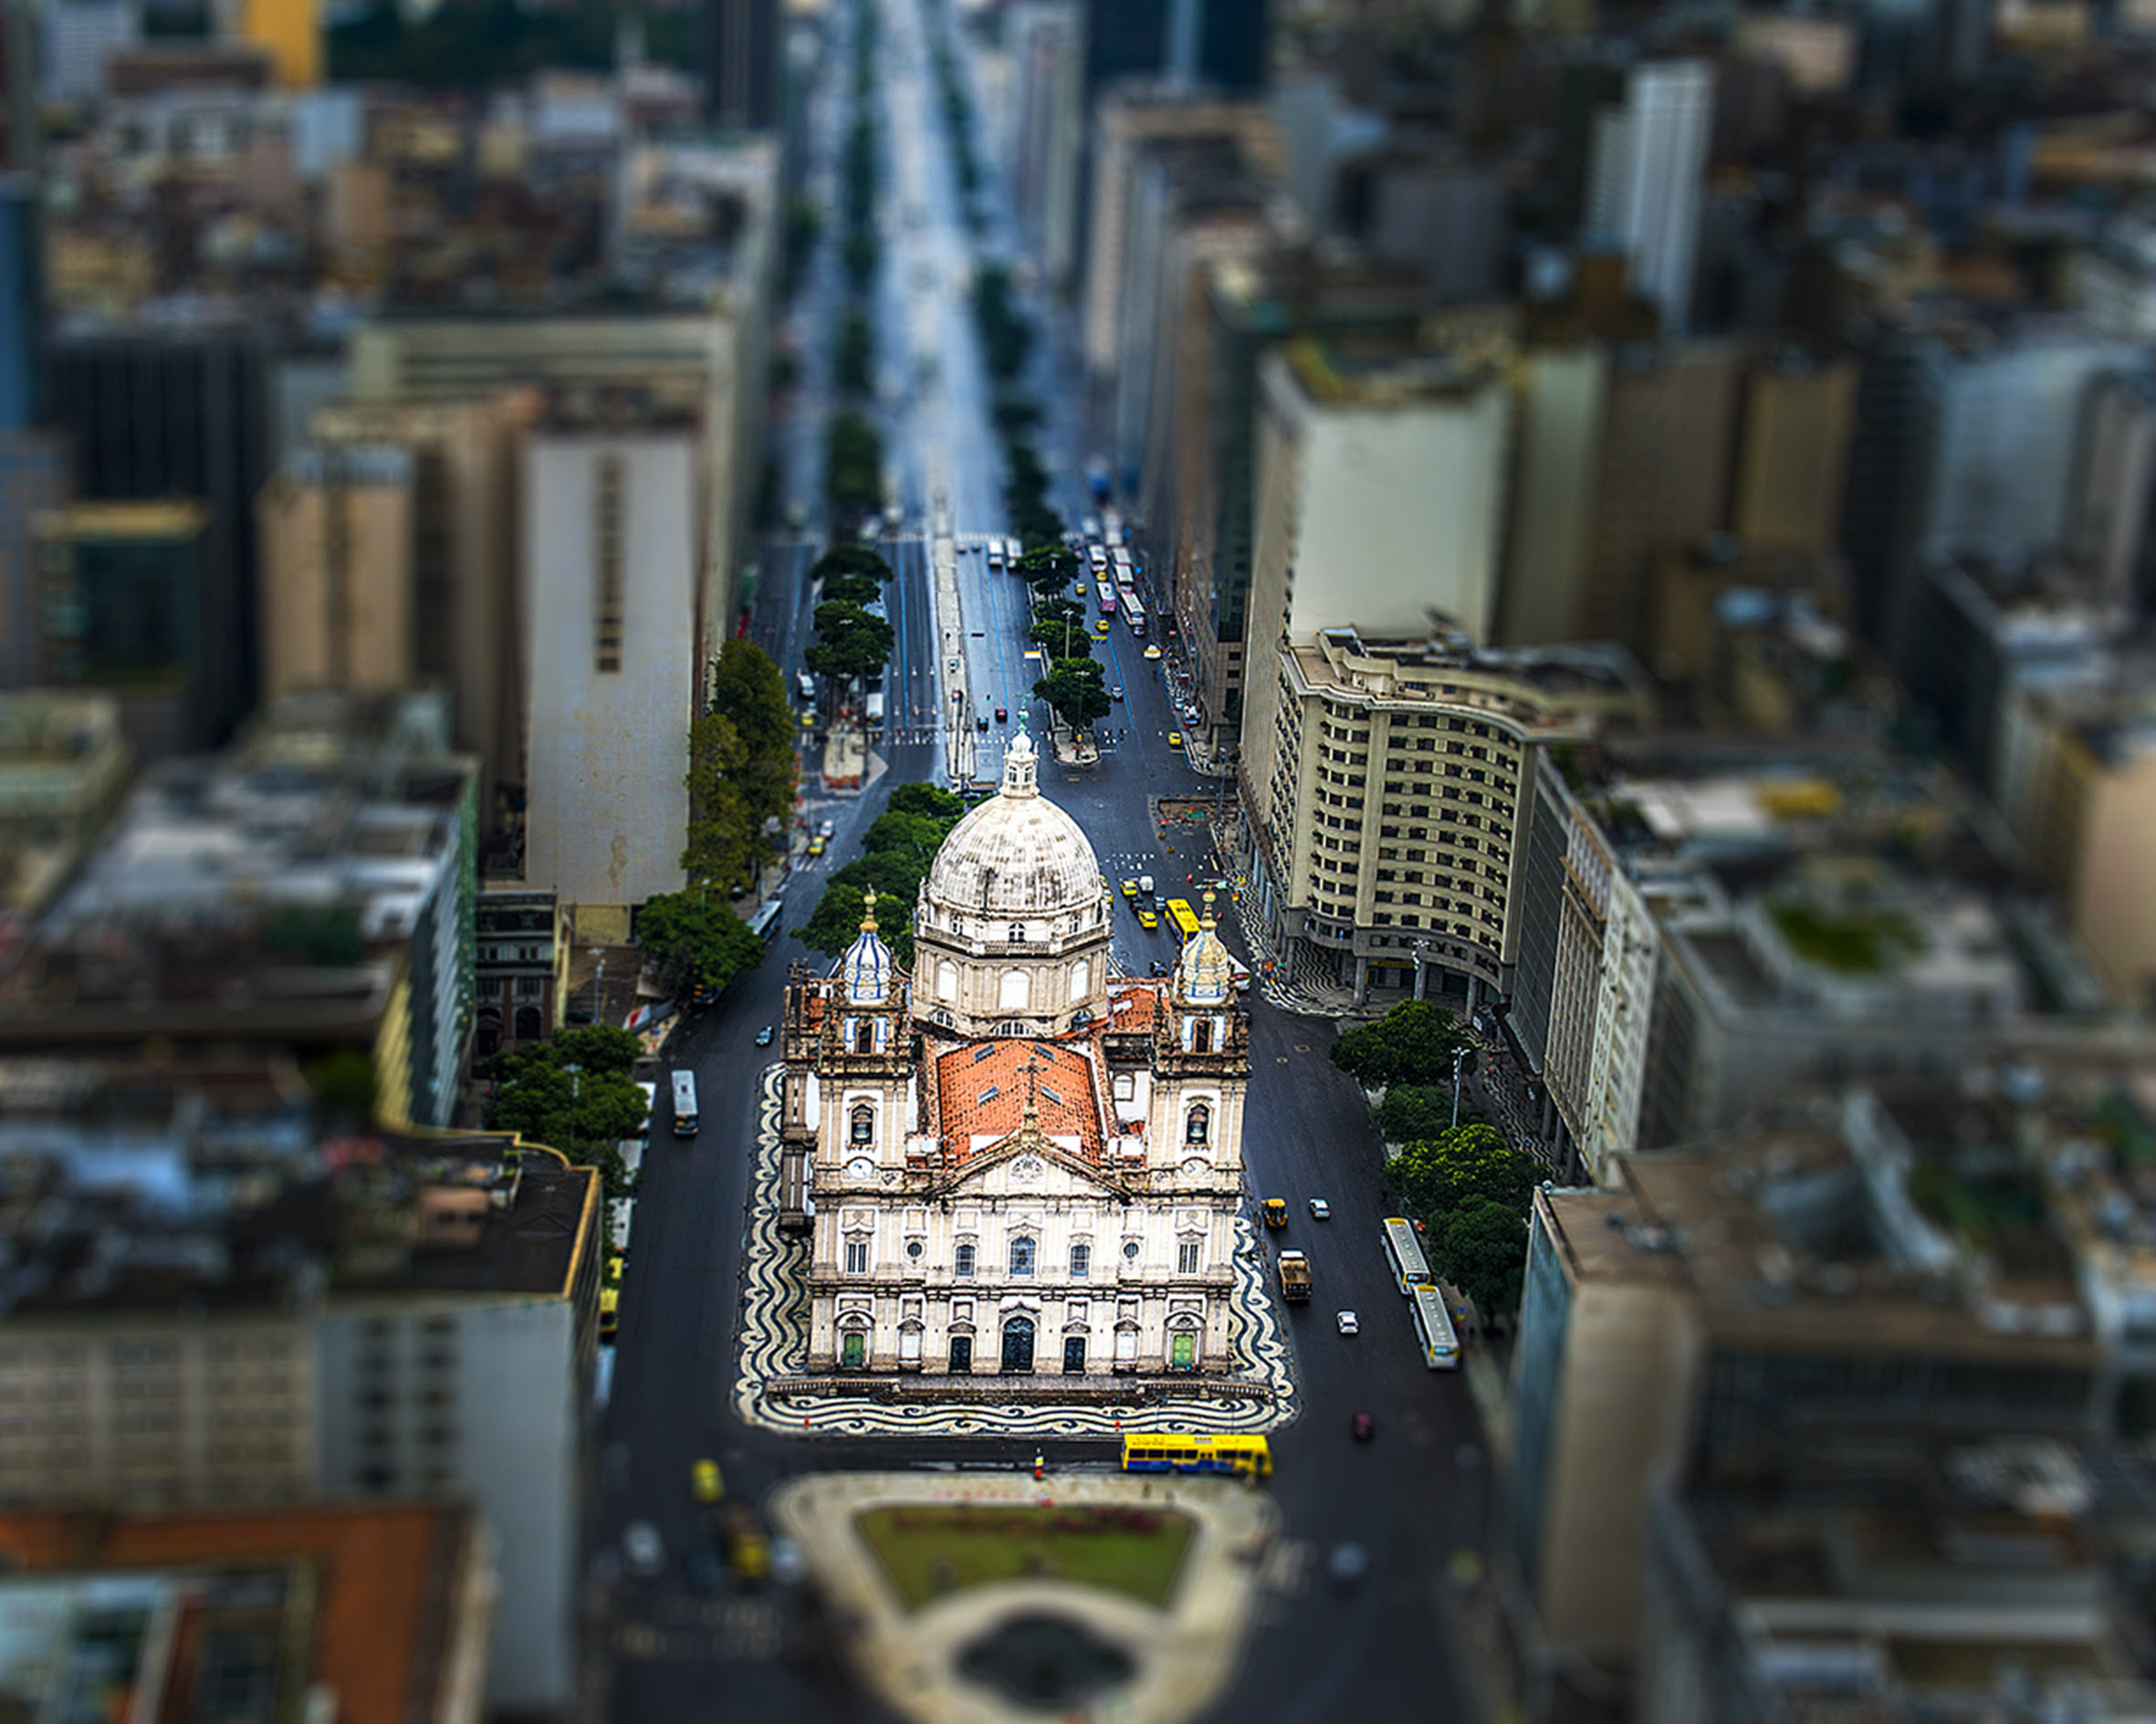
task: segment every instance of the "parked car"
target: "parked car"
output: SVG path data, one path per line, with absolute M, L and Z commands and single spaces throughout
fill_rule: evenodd
M 1167 744 L 1171 749 L 1181 749 L 1183 746 L 1183 737 L 1179 732 L 1172 731 L 1167 734 Z

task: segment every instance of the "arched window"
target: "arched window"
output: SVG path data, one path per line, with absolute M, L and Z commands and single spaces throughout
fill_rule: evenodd
M 939 1000 L 955 1001 L 958 990 L 958 971 L 956 964 L 947 958 L 939 961 L 936 976 L 936 996 Z
M 1010 944 L 1024 944 L 1027 937 L 1024 924 L 1014 923 L 1010 925 L 1008 939 Z
M 1192 1025 L 1191 1050 L 1200 1053 L 1210 1052 L 1212 1046 L 1212 1021 L 1209 1019 L 1198 1019 Z
M 1071 1247 L 1069 1273 L 1072 1279 L 1087 1279 L 1090 1272 L 1090 1246 L 1084 1243 L 1075 1243 Z
M 857 1021 L 855 1035 L 855 1052 L 862 1055 L 873 1054 L 875 1050 L 875 1026 L 873 1019 L 863 1019 Z
M 1027 970 L 1014 968 L 1005 970 L 1000 977 L 999 1006 L 1000 1009 L 1023 1011 L 1029 1008 L 1031 975 Z
M 873 1141 L 874 1129 L 874 1109 L 867 1103 L 861 1103 L 853 1109 L 850 1115 L 851 1141 L 855 1144 L 866 1144 Z
M 1074 999 L 1083 999 L 1090 990 L 1090 966 L 1086 960 L 1081 959 L 1074 962 L 1071 966 L 1069 986 L 1071 997 Z
M 1203 1144 L 1209 1142 L 1210 1110 L 1208 1104 L 1197 1103 L 1188 1111 L 1186 1122 L 1186 1143 Z
M 954 1261 L 954 1274 L 960 1278 L 972 1278 L 976 1269 L 976 1246 L 971 1243 L 959 1243 L 956 1249 Z
M 1031 1238 L 1021 1236 L 1010 1240 L 1010 1271 L 1012 1276 L 1031 1276 L 1034 1272 L 1036 1243 Z

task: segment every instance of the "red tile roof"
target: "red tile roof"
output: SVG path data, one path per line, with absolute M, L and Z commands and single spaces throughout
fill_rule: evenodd
M 1149 1033 L 1162 1005 L 1167 983 L 1157 980 L 1113 982 L 1109 987 L 1110 1008 L 1108 1015 L 1090 1027 L 1094 1031 L 1106 1033 Z
M 1012 1039 L 964 1044 L 933 1060 L 935 1092 L 939 1113 L 933 1128 L 943 1140 L 947 1155 L 961 1159 L 972 1152 L 974 1137 L 987 1135 L 998 1140 L 1020 1129 L 1031 1081 L 1037 1101 L 1040 1130 L 1051 1138 L 1077 1137 L 1085 1158 L 1098 1161 L 1103 1148 L 1103 1130 L 1094 1061 L 1079 1049 L 1049 1041 Z

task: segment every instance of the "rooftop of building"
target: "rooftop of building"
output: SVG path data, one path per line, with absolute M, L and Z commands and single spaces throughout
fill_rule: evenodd
M 323 1297 L 429 1293 L 566 1297 L 597 1212 L 597 1174 L 497 1134 L 411 1135 L 340 1126 L 319 1112 L 288 1060 L 231 1054 L 152 1064 L 131 1060 L 0 1060 L 0 1224 L 12 1269 L 0 1299 L 13 1319 L 125 1311 L 286 1309 Z
M 35 528 L 42 538 L 64 538 L 78 542 L 161 540 L 195 538 L 205 529 L 211 517 L 207 505 L 194 499 L 171 498 L 164 499 L 77 501 L 37 513 Z
M 1018 1132 L 1031 1112 L 1041 1134 L 1083 1160 L 1098 1163 L 1104 1149 L 1104 1116 L 1092 1050 L 1064 1043 L 1009 1039 L 960 1046 L 936 1056 L 937 1117 L 929 1126 L 943 1141 L 946 1154 L 960 1160 Z
M 1957 1157 L 1930 1140 L 1906 1168 L 1859 1129 L 1865 1117 L 1850 1099 L 1840 1121 L 1833 1106 L 1790 1112 L 1704 1151 L 1670 1151 L 1622 1157 L 1622 1192 L 1549 1192 L 1543 1197 L 1568 1259 L 1582 1278 L 1653 1282 L 1689 1292 L 1713 1343 L 1745 1350 L 1870 1353 L 1927 1351 L 1958 1358 L 2075 1363 L 2093 1356 L 2070 1259 L 2049 1232 L 2041 1200 L 1993 1166 Z
M 181 1692 L 189 1656 L 215 1629 L 235 1675 L 255 1675 L 267 1693 L 330 1692 L 347 1724 L 391 1724 L 438 1715 L 462 1677 L 461 1660 L 483 1650 L 462 1640 L 485 1627 L 461 1616 L 472 1565 L 485 1561 L 475 1511 L 461 1504 L 424 1502 L 149 1514 L 16 1510 L 0 1516 L 0 1606 L 10 1621 L 12 1667 L 95 1668 L 133 1695 Z
M 1373 636 L 1345 627 L 1322 631 L 1307 644 L 1293 644 L 1282 652 L 1308 687 L 1329 695 L 1418 705 L 1434 702 L 1468 707 L 1483 706 L 1532 726 L 1566 726 L 1575 708 L 1587 705 L 1638 724 L 1652 716 L 1654 696 L 1650 682 L 1627 650 L 1614 643 L 1585 643 L 1537 648 L 1503 649 L 1478 647 L 1462 632 L 1448 630 L 1416 638 Z
M 1512 329 L 1506 327 L 1483 331 L 1480 340 L 1433 342 L 1419 336 L 1405 340 L 1373 334 L 1355 335 L 1338 330 L 1292 338 L 1283 350 L 1285 365 L 1307 397 L 1324 407 L 1349 409 L 1396 408 L 1461 400 L 1480 394 L 1501 381 L 1513 348 Z

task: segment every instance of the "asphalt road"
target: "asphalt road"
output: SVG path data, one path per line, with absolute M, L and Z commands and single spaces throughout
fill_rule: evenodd
M 793 1472 L 963 1460 L 1029 1464 L 1031 1444 L 799 1441 L 740 1425 L 728 1410 L 750 1145 L 760 1075 L 771 1056 L 753 1038 L 779 1018 L 788 966 L 805 951 L 790 935 L 897 783 L 944 777 L 926 524 L 940 496 L 961 538 L 1002 529 L 986 392 L 960 296 L 938 287 L 933 319 L 895 277 L 926 261 L 939 284 L 970 256 L 949 188 L 939 128 L 901 132 L 919 158 L 896 162 L 885 279 L 876 302 L 884 353 L 886 431 L 900 468 L 907 531 L 885 545 L 898 573 L 887 608 L 902 641 L 887 681 L 890 735 L 881 774 L 859 795 L 809 790 L 807 814 L 838 829 L 826 858 L 799 863 L 785 888 L 787 929 L 763 964 L 678 1034 L 671 1058 L 697 1072 L 703 1129 L 678 1141 L 656 1120 L 629 1263 L 597 1484 L 594 1632 L 612 1651 L 609 1711 L 622 1724 L 782 1718 L 844 1723 L 883 1716 L 845 1677 L 830 1639 L 765 1595 L 709 1594 L 692 1581 L 690 1558 L 710 1537 L 687 1488 L 693 1460 L 717 1458 L 731 1491 L 756 1499 Z M 1308 1724 L 1381 1711 L 1441 1720 L 1466 1717 L 1450 1660 L 1443 1566 L 1478 1496 L 1462 1497 L 1460 1451 L 1476 1435 L 1462 1380 L 1426 1370 L 1379 1244 L 1381 1155 L 1358 1092 L 1324 1060 L 1333 1025 L 1284 1014 L 1252 997 L 1251 1087 L 1244 1144 L 1251 1202 L 1279 1194 L 1292 1208 L 1285 1241 L 1310 1253 L 1316 1290 L 1308 1306 L 1288 1308 L 1303 1415 L 1273 1437 L 1285 1550 L 1267 1567 L 1267 1594 L 1240 1679 L 1213 1717 Z M 1177 721 L 1156 663 L 1118 623 L 1104 643 L 1108 681 L 1125 689 L 1097 767 L 1073 771 L 1046 762 L 1041 788 L 1080 820 L 1112 881 L 1149 872 L 1165 893 L 1217 869 L 1185 840 L 1164 843 L 1149 815 L 1152 797 L 1214 791 L 1165 741 Z M 828 246 L 793 314 L 808 366 L 777 445 L 789 494 L 810 501 L 807 532 L 768 539 L 756 632 L 790 676 L 807 638 L 804 576 L 822 528 L 817 471 L 828 335 L 839 299 Z M 1029 705 L 1021 586 L 972 550 L 958 558 L 970 676 L 1015 719 Z M 913 4 L 885 7 L 890 44 L 881 99 L 909 121 L 932 110 Z M 650 1581 L 617 1577 L 620 1531 L 635 1519 L 652 1522 L 669 1552 L 665 1572 Z M 1115 952 L 1130 972 L 1175 956 L 1169 932 L 1146 933 L 1120 907 Z M 1054 421 L 1045 445 L 1075 454 L 1080 437 L 1050 342 L 1039 376 Z M 1373 1564 L 1360 1588 L 1342 1593 L 1324 1578 L 1325 1554 L 1345 1540 L 1364 1545 Z M 844 112 L 829 77 L 811 126 L 819 172 Z M 1110 1445 L 1050 1444 L 1051 1465 L 1109 1464 Z M 926 328 L 943 350 L 926 371 L 892 356 Z M 1354 1444 L 1348 1421 L 1358 1408 L 1376 1416 L 1376 1441 Z M 979 771 L 992 776 L 1009 726 L 994 727 Z M 1057 475 L 1066 507 L 1081 504 L 1076 468 Z M 1357 1310 L 1361 1334 L 1336 1334 L 1334 1311 Z M 1332 1220 L 1309 1217 L 1309 1196 L 1328 1198 Z

